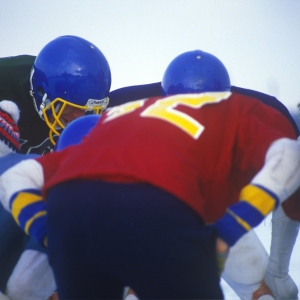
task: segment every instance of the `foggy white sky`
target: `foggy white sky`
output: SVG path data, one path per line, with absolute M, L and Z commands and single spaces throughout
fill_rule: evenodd
M 80 36 L 96 44 L 108 59 L 112 73 L 112 90 L 129 85 L 150 83 L 160 81 L 163 73 L 169 62 L 182 52 L 199 49 L 212 53 L 223 61 L 229 72 L 233 85 L 254 89 L 274 95 L 290 109 L 295 108 L 300 99 L 300 0 L 241 0 L 81 0 L 1 0 L 0 17 L 0 34 L 1 38 L 0 57 L 28 54 L 36 55 L 47 42 L 61 35 L 71 34 Z

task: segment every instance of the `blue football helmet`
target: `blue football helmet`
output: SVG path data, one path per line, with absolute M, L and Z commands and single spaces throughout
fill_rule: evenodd
M 171 95 L 191 93 L 226 91 L 230 91 L 230 87 L 231 87 L 229 75 L 223 63 L 216 57 L 209 53 L 199 50 L 182 53 L 171 61 L 164 73 L 161 85 L 162 85 L 162 93 L 165 95 Z
M 30 80 L 30 93 L 33 98 L 35 107 L 41 118 L 45 120 L 50 129 L 49 138 L 54 145 L 53 134 L 60 135 L 59 130 L 65 128 L 66 124 L 61 117 L 66 107 L 71 106 L 89 113 L 94 113 L 99 114 L 106 108 L 109 102 L 108 94 L 111 86 L 111 74 L 109 65 L 103 53 L 92 43 L 82 38 L 75 36 L 61 36 L 48 43 L 40 52 L 36 58 L 31 71 Z
M 100 120 L 101 116 L 97 114 L 91 114 L 93 115 L 88 115 L 80 117 L 70 123 L 63 131 L 59 137 L 55 148 L 55 151 L 59 151 L 64 149 L 69 146 L 79 144 L 83 139 L 91 130 L 91 129 L 95 127 L 96 123 Z

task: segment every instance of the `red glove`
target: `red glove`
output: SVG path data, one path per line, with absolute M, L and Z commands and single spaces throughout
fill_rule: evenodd
M 6 100 L 2 100 L 0 103 L 0 157 L 12 152 L 19 153 L 20 149 L 20 133 L 17 124 L 20 115 L 18 107 L 14 102 Z

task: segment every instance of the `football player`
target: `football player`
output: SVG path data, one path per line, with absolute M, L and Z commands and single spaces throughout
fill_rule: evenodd
M 253 97 L 248 97 L 230 91 L 230 81 L 224 74 L 221 62 L 211 54 L 201 51 L 193 51 L 185 54 L 196 63 L 190 65 L 185 74 L 189 76 L 194 65 L 207 76 L 193 84 L 202 86 L 201 93 L 195 92 L 187 85 L 188 93 L 147 99 L 139 100 L 115 107 L 103 113 L 101 119 L 82 143 L 38 158 L 24 161 L 6 171 L 0 179 L 3 205 L 15 216 L 16 221 L 42 244 L 48 239 L 50 262 L 57 280 L 59 293 L 62 299 L 79 298 L 91 299 L 100 298 L 121 298 L 124 284 L 132 287 L 141 298 L 223 298 L 219 284 L 217 256 L 221 269 L 229 247 L 234 245 L 241 237 L 262 221 L 264 217 L 284 201 L 298 200 L 300 176 L 300 145 L 297 141 L 293 127 L 283 115 Z M 116 134 L 120 127 L 124 133 L 121 138 Z M 47 229 L 42 225 L 47 213 Z M 281 123 L 280 128 L 275 128 L 274 123 Z M 105 143 L 98 142 L 100 134 Z M 47 200 L 47 211 L 44 203 L 43 199 Z
M 289 263 L 295 241 L 298 234 L 299 222 L 293 221 L 287 217 L 280 206 L 273 214 L 273 219 L 272 242 L 270 254 L 270 262 L 266 251 L 253 230 L 252 230 L 238 241 L 231 249 L 222 277 L 227 282 L 240 298 L 244 300 L 251 299 L 254 292 L 254 300 L 264 295 L 274 296 L 281 299 L 297 299 L 298 290 L 296 285 L 288 273 Z M 111 106 L 118 105 L 131 101 L 144 98 L 162 95 L 169 95 L 179 93 L 184 94 L 190 92 L 200 92 L 202 87 L 199 83 L 204 75 L 200 70 L 193 69 L 193 76 L 186 77 L 187 68 L 192 69 L 191 65 L 196 62 L 188 60 L 188 55 L 180 56 L 180 63 L 175 59 L 166 70 L 162 82 L 123 88 L 110 92 Z M 230 89 L 232 92 L 255 98 L 265 104 L 275 109 L 288 119 L 297 137 L 299 134 L 298 127 L 293 118 L 286 107 L 274 97 L 257 91 L 242 88 L 231 85 Z M 222 73 L 229 80 L 228 71 Z M 276 123 L 273 127 L 280 127 L 281 123 Z M 264 276 L 268 286 L 263 282 Z M 189 85 L 192 86 L 189 88 L 183 88 Z
M 75 36 L 61 36 L 51 41 L 43 47 L 37 57 L 23 56 L 4 58 L 0 59 L 0 99 L 8 99 L 17 104 L 20 110 L 20 118 L 18 122 L 20 133 L 20 154 L 43 154 L 52 150 L 56 142 L 55 141 L 67 124 L 78 117 L 93 113 L 98 114 L 105 109 L 109 101 L 108 94 L 111 83 L 111 76 L 109 64 L 100 49 L 92 43 L 82 38 Z M 52 294 L 56 287 L 53 275 L 47 260 L 46 249 L 40 246 L 32 239 L 28 240 L 28 236 L 21 232 L 12 217 L 7 214 L 1 204 L 0 209 L 0 221 L 3 226 L 0 227 L 0 262 L 1 266 L 0 285 L 0 290 L 8 295 L 12 300 L 39 299 L 44 300 Z M 21 157 L 15 157 L 9 158 L 3 157 L 1 165 L 2 172 L 10 166 L 17 162 Z M 8 159 L 10 164 L 3 164 Z M 24 159 L 31 157 L 20 156 Z M 0 153 L 2 156 L 6 153 Z M 9 235 L 9 239 L 5 238 Z

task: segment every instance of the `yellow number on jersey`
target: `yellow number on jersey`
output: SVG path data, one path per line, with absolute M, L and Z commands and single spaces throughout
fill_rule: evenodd
M 191 117 L 187 114 L 176 110 L 177 105 L 182 105 L 194 108 L 199 108 L 206 104 L 220 101 L 229 97 L 231 93 L 227 92 L 221 93 L 215 93 L 193 94 L 171 96 L 157 101 L 153 104 L 144 110 L 141 114 L 142 117 L 153 117 L 158 118 L 173 124 L 181 129 L 191 136 L 195 139 L 197 139 L 203 131 L 204 127 L 197 121 Z
M 107 112 L 107 117 L 104 122 L 106 122 L 114 119 L 123 115 L 127 114 L 144 105 L 145 100 L 143 99 L 144 100 L 139 100 L 131 102 L 130 102 L 117 106 L 114 107 Z
M 158 100 L 143 111 L 140 115 L 143 117 L 149 117 L 158 118 L 174 125 L 184 131 L 195 139 L 197 139 L 205 128 L 196 120 L 191 117 L 187 114 L 175 109 L 178 105 L 182 105 L 197 109 L 209 103 L 219 102 L 228 98 L 232 94 L 229 92 L 217 92 L 215 93 L 191 94 L 172 96 Z M 121 116 L 129 113 L 143 106 L 145 102 L 145 99 L 136 101 L 130 102 L 114 107 L 107 112 L 107 118 L 103 121 L 106 122 Z

